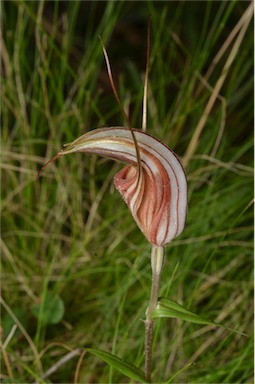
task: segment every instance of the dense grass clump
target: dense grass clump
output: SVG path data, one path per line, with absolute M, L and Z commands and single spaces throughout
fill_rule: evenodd
M 165 382 L 179 372 L 171 381 L 177 383 L 251 383 L 253 375 L 252 340 L 253 312 L 253 207 L 253 35 L 249 2 L 177 2 L 98 2 L 90 1 L 42 2 L 10 1 L 1 3 L 1 106 L 2 224 L 1 243 L 2 265 L 2 360 L 1 381 L 8 383 L 122 383 L 131 381 L 95 357 L 83 352 L 85 347 L 98 348 L 115 354 L 143 369 L 144 315 L 148 302 L 151 278 L 149 245 L 136 226 L 126 206 L 113 186 L 113 177 L 122 165 L 99 157 L 78 154 L 61 158 L 54 163 L 38 178 L 37 173 L 45 162 L 59 151 L 63 144 L 71 141 L 90 129 L 124 124 L 123 118 L 111 90 L 98 35 L 102 36 L 110 57 L 114 77 L 122 102 L 135 128 L 141 127 L 141 118 L 146 51 L 147 17 L 151 15 L 151 48 L 148 102 L 148 132 L 166 143 L 180 156 L 186 171 L 189 187 L 189 207 L 186 229 L 167 249 L 167 256 L 162 278 L 161 294 L 184 305 L 195 313 L 246 334 L 238 334 L 222 328 L 192 324 L 176 319 L 161 319 L 156 322 L 152 378 L 158 382 Z

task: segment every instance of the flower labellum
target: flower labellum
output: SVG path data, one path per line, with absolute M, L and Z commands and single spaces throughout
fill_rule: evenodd
M 93 154 L 98 154 L 102 156 L 121 161 L 127 164 L 114 178 L 114 184 L 126 202 L 137 224 L 149 242 L 156 246 L 163 246 L 169 243 L 183 231 L 185 224 L 187 209 L 187 184 L 185 174 L 180 162 L 175 154 L 165 145 L 155 138 L 140 130 L 120 127 L 113 127 L 93 130 L 88 132 L 69 144 L 44 166 L 60 156 L 76 152 L 83 152 Z M 140 173 L 137 161 L 137 154 L 133 134 L 134 134 L 139 149 L 140 161 Z

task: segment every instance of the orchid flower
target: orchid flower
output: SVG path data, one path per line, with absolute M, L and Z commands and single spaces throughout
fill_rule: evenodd
M 78 152 L 83 152 L 93 154 L 97 154 L 129 164 L 121 170 L 114 178 L 114 184 L 126 202 L 138 226 L 150 243 L 156 246 L 164 246 L 181 233 L 185 225 L 187 206 L 187 187 L 186 178 L 182 167 L 176 155 L 166 146 L 155 138 L 140 130 L 133 130 L 138 145 L 140 156 L 141 171 L 139 174 L 135 144 L 130 129 L 121 127 L 113 127 L 93 130 L 81 136 L 71 143 L 67 145 L 65 149 L 59 152 L 52 160 L 60 156 Z

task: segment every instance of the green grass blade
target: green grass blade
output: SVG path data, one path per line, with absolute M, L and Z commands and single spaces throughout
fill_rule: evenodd
M 190 367 L 190 366 L 194 363 L 190 362 L 187 364 L 179 370 L 172 376 L 166 381 L 166 384 L 171 383 L 177 376 Z
M 86 348 L 86 351 L 98 357 L 107 363 L 107 364 L 116 369 L 126 376 L 134 380 L 138 380 L 143 383 L 147 383 L 144 374 L 140 369 L 133 365 L 129 363 L 110 353 L 97 349 Z

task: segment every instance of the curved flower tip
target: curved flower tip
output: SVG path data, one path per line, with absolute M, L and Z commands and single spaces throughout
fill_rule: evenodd
M 80 137 L 70 144 L 62 151 L 57 156 L 78 152 L 94 153 L 124 162 L 128 164 L 114 177 L 114 184 L 123 197 L 129 208 L 137 224 L 149 242 L 157 246 L 163 246 L 169 243 L 184 230 L 187 210 L 187 184 L 185 174 L 180 162 L 175 154 L 166 146 L 155 138 L 140 130 L 133 129 L 139 149 L 141 164 L 141 173 L 138 170 L 136 150 L 131 130 L 123 127 L 113 127 L 93 130 Z

